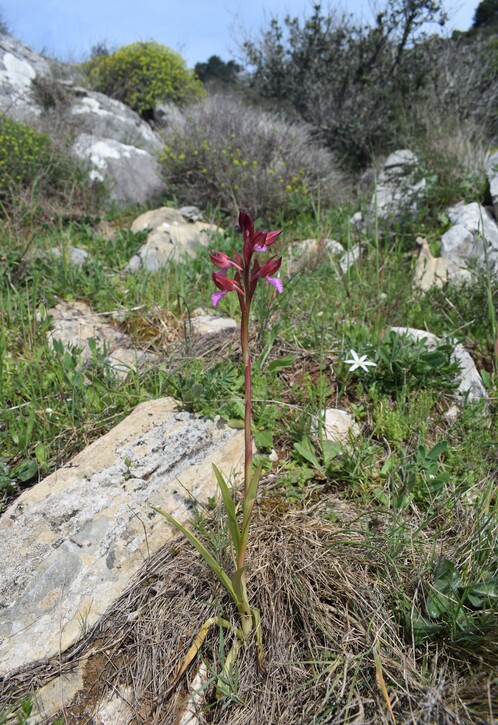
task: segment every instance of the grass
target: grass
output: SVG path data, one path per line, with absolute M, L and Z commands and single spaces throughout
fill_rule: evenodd
M 264 615 L 270 662 L 281 664 L 273 682 L 266 681 L 258 701 L 250 661 L 243 661 L 219 702 L 211 700 L 212 684 L 205 685 L 206 721 L 233 724 L 253 722 L 296 722 L 302 711 L 305 723 L 348 722 L 363 715 L 363 722 L 389 722 L 389 707 L 380 683 L 384 681 L 397 722 L 491 722 L 498 675 L 498 529 L 496 477 L 498 381 L 492 320 L 482 312 L 498 302 L 498 284 L 489 279 L 474 287 L 436 289 L 424 295 L 412 287 L 415 228 L 407 224 L 392 235 L 366 239 L 361 261 L 340 275 L 327 255 L 288 281 L 281 296 L 263 284 L 255 301 L 251 343 L 254 351 L 254 435 L 262 452 L 276 451 L 278 462 L 266 465 L 267 477 L 253 538 L 255 570 L 267 572 L 253 585 Z M 28 251 L 2 228 L 0 278 L 0 512 L 21 491 L 66 462 L 83 447 L 116 424 L 141 401 L 172 394 L 187 409 L 240 424 L 243 417 L 243 383 L 237 334 L 202 342 L 191 338 L 187 320 L 196 307 L 210 308 L 211 265 L 205 250 L 189 263 L 176 264 L 154 274 L 123 271 L 144 238 L 127 231 L 130 214 L 111 218 L 116 231 L 112 241 L 99 235 L 98 219 L 47 224 L 36 231 Z M 148 371 L 121 380 L 111 374 L 98 348 L 84 365 L 79 350 L 51 346 L 46 339 L 52 324 L 48 310 L 59 300 L 86 300 L 96 312 L 117 314 L 136 347 L 159 354 Z M 456 421 L 445 416 L 455 399 L 454 370 L 445 344 L 433 355 L 422 345 L 388 333 L 391 326 L 410 326 L 465 343 L 488 385 L 489 403 L 464 406 Z M 293 239 L 334 237 L 348 249 L 357 242 L 349 227 L 350 207 L 296 215 L 279 242 L 282 255 Z M 350 410 L 361 429 L 360 439 L 327 450 L 312 423 L 325 406 Z M 178 593 L 177 616 L 190 616 L 186 637 L 197 630 L 191 623 L 210 616 L 210 592 L 198 584 L 187 603 Z M 137 693 L 159 687 L 158 662 L 135 659 L 126 664 Z M 83 246 L 92 256 L 81 269 L 47 253 L 52 246 Z M 137 589 L 133 595 L 151 609 L 146 639 L 158 641 L 154 623 L 160 600 Z M 344 362 L 351 349 L 378 363 L 376 368 L 351 372 Z M 309 571 L 296 573 L 296 551 L 322 562 L 312 582 Z M 169 663 L 181 655 L 176 635 L 159 651 L 148 655 Z M 212 640 L 208 670 L 230 645 Z M 220 304 L 220 312 L 238 317 L 236 300 L 229 294 Z M 216 244 L 229 252 L 240 240 L 230 235 Z M 183 555 L 190 562 L 191 550 L 168 563 L 178 573 Z M 212 523 L 218 542 L 224 542 L 223 524 Z M 144 630 L 129 627 L 126 636 L 144 638 Z M 348 626 L 356 632 L 354 643 L 347 644 Z M 287 586 L 288 599 L 271 596 Z M 19 701 L 30 693 L 19 688 Z M 271 701 L 281 714 L 271 715 Z

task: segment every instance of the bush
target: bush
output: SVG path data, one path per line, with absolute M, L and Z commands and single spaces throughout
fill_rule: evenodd
M 4 211 L 10 212 L 28 194 L 31 200 L 36 196 L 43 195 L 47 197 L 59 195 L 68 200 L 75 186 L 80 184 L 83 178 L 78 163 L 64 151 L 55 146 L 48 136 L 38 132 L 26 125 L 4 116 L 0 116 L 0 203 Z
M 339 188 L 339 179 L 332 155 L 311 140 L 308 128 L 303 124 L 290 124 L 269 113 L 249 107 L 231 96 L 213 95 L 182 113 L 171 113 L 165 135 L 166 144 L 162 157 L 164 172 L 170 191 L 186 202 L 202 206 L 213 205 L 228 213 L 242 207 L 251 210 L 251 214 L 264 217 L 301 210 L 305 206 L 310 206 L 318 199 L 328 201 Z
M 203 93 L 203 86 L 192 71 L 188 70 L 181 56 L 168 48 L 152 41 L 135 43 L 121 48 L 114 53 L 95 56 L 83 66 L 93 87 L 97 90 L 125 103 L 144 117 L 152 117 L 157 103 L 163 101 L 169 101 L 180 105 L 197 100 Z

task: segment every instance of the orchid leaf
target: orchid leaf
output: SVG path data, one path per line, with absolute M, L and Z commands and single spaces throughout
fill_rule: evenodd
M 167 521 L 179 530 L 190 542 L 197 550 L 203 558 L 206 563 L 224 586 L 236 604 L 238 603 L 237 597 L 229 577 L 221 566 L 214 557 L 195 535 L 188 529 L 167 512 L 157 507 L 153 506 L 152 508 L 167 519 Z
M 238 551 L 240 540 L 240 532 L 237 521 L 235 506 L 226 482 L 221 472 L 214 463 L 213 465 L 213 469 L 221 491 L 228 518 L 228 523 L 231 537 L 235 550 Z
M 252 476 L 250 484 L 244 501 L 243 512 L 243 517 L 241 534 L 240 549 L 246 550 L 250 519 L 255 499 L 256 499 L 258 486 L 263 463 L 260 463 L 255 470 Z
M 234 590 L 237 595 L 240 603 L 247 599 L 247 595 L 245 591 L 245 586 L 241 576 L 246 572 L 248 566 L 243 566 L 235 571 L 231 579 L 232 585 Z
M 251 516 L 253 506 L 257 495 L 257 491 L 263 463 L 260 463 L 253 472 L 251 479 L 244 502 L 243 509 L 243 513 L 242 532 L 247 526 Z

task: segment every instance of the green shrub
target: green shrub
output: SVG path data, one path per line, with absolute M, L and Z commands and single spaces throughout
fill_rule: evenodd
M 95 89 L 125 103 L 143 116 L 148 117 L 153 114 L 157 101 L 168 101 L 181 105 L 195 100 L 203 95 L 203 87 L 193 72 L 188 70 L 181 56 L 168 48 L 152 41 L 135 43 L 121 48 L 109 55 L 97 55 L 84 65 L 84 69 Z
M 33 202 L 37 205 L 41 198 L 60 197 L 63 202 L 70 202 L 74 191 L 78 190 L 79 201 L 83 201 L 81 194 L 85 191 L 86 179 L 78 162 L 70 156 L 68 152 L 59 147 L 45 134 L 39 132 L 24 124 L 4 116 L 0 116 L 0 204 L 3 212 L 10 215 L 13 210 L 21 207 L 34 209 Z
M 312 141 L 305 124 L 290 124 L 267 112 L 249 107 L 238 100 L 228 96 L 214 95 L 196 104 L 184 112 L 171 113 L 165 133 L 166 143 L 162 157 L 165 178 L 170 191 L 186 203 L 194 203 L 201 206 L 214 205 L 229 213 L 241 207 L 250 209 L 252 214 L 263 217 L 283 213 L 289 214 L 311 206 L 317 200 L 326 201 L 339 192 L 339 178 L 332 155 Z

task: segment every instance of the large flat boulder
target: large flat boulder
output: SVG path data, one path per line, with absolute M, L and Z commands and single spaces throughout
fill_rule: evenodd
M 185 523 L 190 518 L 197 502 L 204 504 L 217 490 L 212 468 L 214 462 L 227 475 L 241 470 L 243 463 L 243 431 L 231 429 L 217 422 L 178 410 L 174 400 L 167 398 L 142 403 L 124 420 L 107 434 L 87 447 L 68 464 L 22 494 L 4 513 L 0 520 L 0 554 L 3 575 L 0 580 L 0 675 L 6 675 L 35 661 L 52 656 L 76 643 L 118 597 L 147 558 L 177 534 L 151 506 L 160 506 Z
M 162 207 L 142 214 L 131 225 L 131 232 L 148 231 L 148 236 L 145 243 L 131 259 L 127 267 L 128 271 L 133 271 L 143 268 L 148 271 L 157 271 L 171 261 L 181 261 L 186 257 L 192 257 L 197 253 L 199 246 L 208 247 L 215 233 L 224 231 L 214 225 L 199 220 L 199 215 L 192 212 L 195 207 L 186 207 L 179 210 L 169 207 Z

